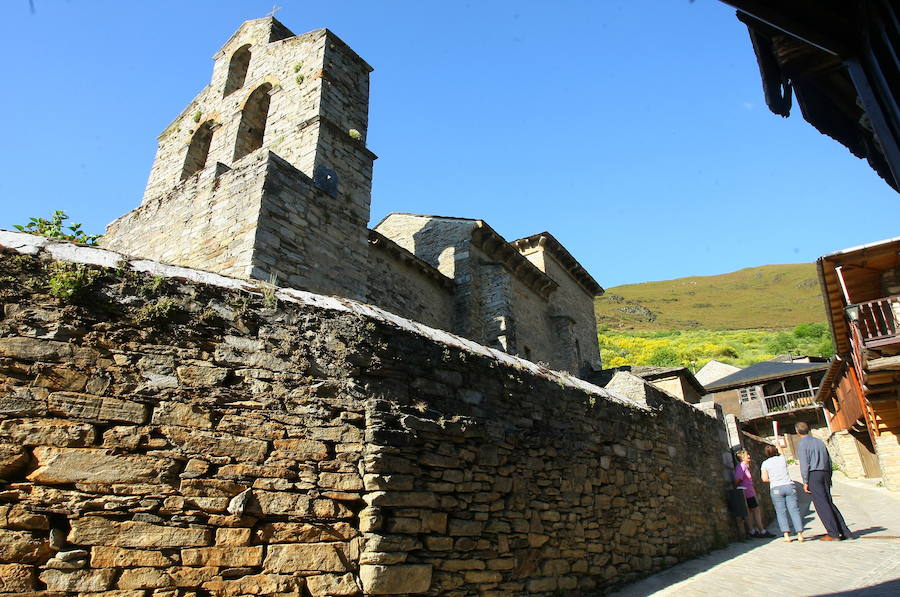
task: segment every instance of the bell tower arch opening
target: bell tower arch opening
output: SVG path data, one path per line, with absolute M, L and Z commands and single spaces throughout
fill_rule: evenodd
M 224 88 L 223 97 L 227 96 L 241 88 L 244 84 L 248 70 L 251 57 L 250 44 L 246 44 L 235 51 L 230 60 L 228 73 Z
M 192 137 L 184 163 L 180 179 L 184 180 L 203 169 L 207 160 L 211 144 L 214 128 L 212 120 L 208 120 L 199 126 Z
M 254 90 L 247 99 L 242 112 L 235 145 L 234 160 L 236 161 L 262 147 L 270 103 L 270 93 L 273 86 L 269 83 L 265 83 Z

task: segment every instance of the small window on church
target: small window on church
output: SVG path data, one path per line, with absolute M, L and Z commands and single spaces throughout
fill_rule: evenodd
M 270 101 L 269 93 L 272 88 L 271 84 L 267 83 L 255 89 L 249 97 L 243 109 L 238 130 L 234 156 L 234 160 L 238 160 L 252 152 L 262 147 Z
M 211 144 L 213 133 L 213 121 L 207 121 L 198 127 L 191 140 L 185 160 L 181 176 L 181 180 L 185 180 L 205 167 Z
M 250 45 L 245 45 L 238 49 L 232 56 L 229 66 L 228 74 L 225 85 L 223 97 L 229 95 L 242 87 L 245 81 L 251 57 L 250 49 Z

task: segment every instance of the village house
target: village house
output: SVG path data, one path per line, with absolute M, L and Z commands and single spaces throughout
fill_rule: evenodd
M 627 365 L 605 370 L 589 379 L 600 386 L 606 386 L 618 372 L 626 372 L 671 395 L 687 403 L 696 405 L 701 401 L 705 393 L 704 387 L 686 367 L 638 366 L 631 366 Z
M 819 258 L 817 263 L 823 296 L 837 356 L 824 379 L 818 398 L 832 415 L 830 423 L 833 431 L 842 432 L 843 448 L 851 457 L 858 453 L 866 476 L 881 476 L 889 489 L 900 490 L 900 237 L 836 252 Z M 873 451 L 877 458 L 877 471 L 872 456 Z
M 827 422 L 820 405 L 814 400 L 822 379 L 829 365 L 822 359 L 817 362 L 799 362 L 763 361 L 706 384 L 705 389 L 713 401 L 721 406 L 724 414 L 737 416 L 745 430 L 758 436 L 773 439 L 776 434 L 783 439 L 783 446 L 789 456 L 794 454 L 794 445 L 798 439 L 794 433 L 794 425 L 801 420 L 807 422 L 812 430 L 821 429 L 823 434 L 827 434 Z
M 142 258 L 371 303 L 401 316 L 458 334 L 484 345 L 583 376 L 601 367 L 592 300 L 604 290 L 555 237 L 545 231 L 509 243 L 482 220 L 411 214 L 391 214 L 369 230 L 372 166 L 376 157 L 366 145 L 370 66 L 327 28 L 296 36 L 272 16 L 245 22 L 214 57 L 212 80 L 160 135 L 158 149 L 141 205 L 109 225 L 101 243 L 107 248 Z

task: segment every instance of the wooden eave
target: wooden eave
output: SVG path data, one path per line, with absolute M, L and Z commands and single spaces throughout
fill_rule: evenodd
M 900 190 L 900 151 L 897 147 L 897 128 L 900 121 L 897 106 L 896 82 L 890 81 L 896 76 L 898 62 L 896 32 L 898 28 L 896 9 L 890 7 L 890 0 L 721 0 L 738 9 L 737 18 L 747 25 L 759 67 L 767 104 L 772 112 L 785 117 L 789 115 L 794 95 L 805 120 L 822 133 L 845 145 L 854 156 L 867 159 L 872 169 L 896 190 Z M 862 82 L 864 77 L 873 77 L 878 83 Z

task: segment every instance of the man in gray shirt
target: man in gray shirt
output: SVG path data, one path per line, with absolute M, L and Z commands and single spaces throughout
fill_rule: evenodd
M 827 532 L 820 540 L 832 541 L 853 538 L 852 534 L 838 509 L 833 503 L 830 489 L 832 482 L 832 466 L 830 456 L 824 443 L 819 439 L 809 435 L 809 426 L 804 422 L 800 422 L 795 425 L 796 432 L 802 436 L 797 446 L 797 453 L 800 464 L 801 474 L 805 492 L 812 494 L 812 499 L 817 513 Z

